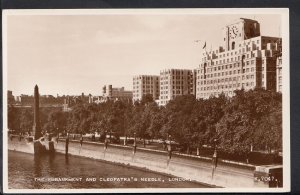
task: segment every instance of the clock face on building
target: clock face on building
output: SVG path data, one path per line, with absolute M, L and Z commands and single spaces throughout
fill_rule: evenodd
M 229 35 L 231 39 L 233 39 L 237 37 L 239 32 L 238 28 L 235 26 L 231 26 L 233 27 L 230 27 L 229 31 Z

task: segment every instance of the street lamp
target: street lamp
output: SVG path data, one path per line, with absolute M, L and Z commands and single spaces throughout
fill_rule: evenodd
M 216 160 L 215 164 L 217 167 L 217 140 L 215 137 L 214 142 L 214 155 L 213 156 Z
M 107 135 L 107 131 L 105 131 L 105 136 L 104 145 L 105 151 L 107 148 L 108 144 Z
M 65 143 L 65 155 L 68 155 L 68 151 L 69 141 L 69 134 L 67 131 L 67 135 Z
M 215 137 L 214 142 L 214 153 L 212 159 L 212 178 L 213 178 L 215 170 L 217 166 L 218 159 L 217 152 L 217 140 Z
M 133 150 L 133 154 L 137 153 L 136 152 L 136 146 L 137 148 L 136 143 L 136 132 L 134 132 L 134 141 Z
M 124 145 L 127 145 L 127 134 L 125 133 Z
M 56 140 L 58 144 L 58 137 L 59 135 L 58 128 L 56 129 L 57 131 L 56 130 L 57 135 L 57 139 Z
M 171 159 L 172 152 L 171 141 L 171 135 L 168 135 L 168 142 L 169 140 L 168 149 L 168 158 Z

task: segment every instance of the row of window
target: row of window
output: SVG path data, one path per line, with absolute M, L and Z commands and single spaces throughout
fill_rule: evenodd
M 146 94 L 144 93 L 148 94 L 146 93 L 152 93 L 150 94 L 157 92 L 155 93 L 159 93 L 159 90 L 158 89 L 156 90 L 142 89 L 144 90 L 139 91 L 141 90 L 133 90 L 134 95 L 136 93 L 142 92 L 140 93 Z
M 219 58 L 226 57 L 236 55 L 239 53 L 237 52 L 239 51 L 232 52 L 234 51 L 230 52 L 224 53 L 216 56 Z M 246 43 L 245 41 L 242 45 L 240 42 L 239 46 L 241 49 L 241 47 L 246 47 L 250 45 L 250 42 Z M 256 43 L 257 45 L 255 46 L 259 46 L 260 40 L 257 40 Z M 252 41 L 253 46 L 255 43 L 255 41 Z M 242 51 L 240 50 L 239 50 L 240 53 Z M 244 49 L 246 48 L 243 48 Z
M 168 99 L 168 96 L 160 96 L 160 99 Z
M 143 97 L 139 94 L 133 94 L 133 98 L 136 99 L 140 99 Z M 143 95 L 150 94 L 156 99 L 159 97 L 157 93 L 155 96 L 151 93 L 143 93 Z
M 183 94 L 183 90 L 174 90 L 172 91 L 174 95 L 182 95 Z M 168 91 L 161 91 L 161 95 L 168 94 Z
M 137 77 L 133 77 L 133 80 L 158 80 L 159 78 L 159 76 L 141 76 Z
M 240 79 L 244 80 L 251 79 L 255 79 L 254 74 L 248 74 L 250 75 L 245 75 L 241 76 L 233 77 L 218 79 L 210 80 L 198 81 L 197 84 L 199 85 L 212 84 L 217 83 L 221 83 L 233 81 L 240 81 Z M 264 78 L 264 74 L 262 74 L 262 78 Z
M 225 95 L 226 96 L 230 95 L 228 96 L 230 96 L 234 94 L 234 92 L 232 91 L 227 91 L 225 92 L 221 91 L 221 92 L 207 93 L 200 93 L 200 98 L 209 97 L 212 95 L 217 96 L 219 95 L 223 92 Z
M 282 69 L 280 67 L 278 70 L 278 76 L 281 76 L 282 74 Z
M 146 81 L 144 80 L 143 82 L 135 81 L 137 82 L 133 81 L 133 85 L 137 85 L 141 84 L 146 85 L 152 85 L 157 84 L 158 86 L 159 82 L 159 81 L 154 82 L 156 81 Z
M 183 84 L 187 82 L 182 81 L 170 81 L 170 84 L 176 85 L 185 85 Z M 169 83 L 169 81 L 162 81 L 161 84 L 161 86 L 166 85 L 168 85 Z
M 209 73 L 212 72 L 221 71 L 225 69 L 225 70 L 228 69 L 237 68 L 237 71 L 239 67 L 240 69 L 240 63 L 235 63 L 233 64 L 225 65 L 213 68 L 207 68 L 207 71 L 203 70 L 205 69 L 198 70 L 198 74 L 203 73 L 207 73 L 205 72 Z M 250 62 L 248 61 L 247 60 L 246 65 L 250 65 Z M 253 68 L 252 66 L 251 71 L 253 70 L 254 72 L 254 66 Z M 253 63 L 251 60 L 251 64 L 254 64 L 254 60 Z
M 243 43 L 241 43 L 237 46 L 242 47 L 251 46 L 251 44 L 254 45 L 259 46 L 260 44 L 260 40 L 258 39 L 256 40 L 244 40 Z M 278 43 L 278 40 L 276 39 L 262 39 L 262 43 L 264 44 L 271 43 Z M 236 53 L 231 52 L 227 52 L 227 53 L 223 52 L 219 52 L 222 54 L 216 56 L 220 57 L 219 58 L 231 55 L 237 54 L 237 51 L 234 52 Z M 217 50 L 213 51 L 213 53 L 220 53 L 218 52 L 220 51 Z M 210 51 L 209 53 L 211 53 Z
M 210 62 L 208 61 L 207 64 L 208 65 L 214 65 L 214 63 L 216 64 L 220 63 L 224 62 L 223 63 L 236 60 L 235 61 L 243 59 L 241 57 L 241 56 L 234 57 L 230 58 L 229 57 L 225 59 L 222 60 L 222 59 L 211 57 L 213 56 L 210 56 L 202 58 L 202 61 L 205 62 L 208 60 L 210 60 L 214 60 Z M 257 52 L 250 52 L 252 51 L 258 50 L 261 48 L 257 47 L 252 49 L 250 48 L 245 48 L 241 49 L 237 52 L 236 50 L 235 55 L 240 55 L 246 53 L 244 52 L 249 52 L 249 53 L 244 56 L 248 58 L 252 57 L 256 57 L 258 56 Z M 215 59 L 220 59 L 218 60 Z
M 160 104 L 163 105 L 167 104 L 169 102 L 167 101 L 160 101 Z
M 209 74 L 197 76 L 197 80 L 204 79 L 212 78 L 217 77 L 232 75 L 238 74 L 242 73 L 240 72 L 245 73 L 253 72 L 256 70 L 253 68 L 246 68 L 245 70 L 245 67 L 242 71 L 240 70 L 227 71 L 223 72 L 216 73 L 212 74 Z
M 240 83 L 225 85 L 217 85 L 204 87 L 200 87 L 200 91 L 218 90 L 223 89 L 227 89 L 244 87 L 252 87 L 254 86 L 254 82 L 248 82 L 244 83 Z
M 282 83 L 282 77 L 279 77 L 278 80 L 278 84 L 281 85 Z
M 189 74 L 187 75 L 192 74 L 192 71 L 190 70 L 176 70 L 172 69 L 174 70 L 161 71 L 160 74 L 161 75 L 177 74 L 181 75 L 180 74 L 184 75 L 182 74 Z
M 155 85 L 142 85 L 142 89 L 143 88 L 149 88 L 154 89 L 159 87 L 159 85 L 153 86 Z M 141 88 L 141 86 L 137 85 L 139 86 L 133 86 L 133 89 L 137 89 Z

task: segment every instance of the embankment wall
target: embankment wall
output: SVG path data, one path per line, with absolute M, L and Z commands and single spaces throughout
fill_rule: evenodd
M 172 154 L 172 157 L 169 161 L 167 151 L 155 151 L 150 149 L 138 148 L 137 149 L 134 155 L 132 146 L 125 146 L 109 144 L 106 150 L 103 143 L 87 142 L 83 142 L 82 147 L 79 141 L 70 141 L 69 146 L 68 153 L 72 155 L 80 156 L 112 162 L 119 163 L 135 167 L 144 168 L 153 171 L 172 175 L 188 179 L 218 187 L 227 187 L 236 188 L 241 187 L 245 188 L 260 187 L 268 187 L 267 185 L 261 182 L 255 182 L 253 175 L 254 167 L 250 165 L 240 165 L 220 162 L 212 178 L 212 164 L 210 160 L 205 158 L 185 156 L 185 155 Z M 22 152 L 33 153 L 33 142 L 27 143 L 25 139 L 20 140 L 16 137 L 8 140 L 8 149 L 20 151 Z M 55 141 L 54 144 L 56 152 L 65 153 L 65 146 L 66 144 L 64 139 L 60 139 L 59 142 Z

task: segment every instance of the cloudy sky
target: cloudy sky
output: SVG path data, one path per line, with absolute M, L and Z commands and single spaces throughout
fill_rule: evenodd
M 32 94 L 35 83 L 39 85 L 41 94 L 63 95 L 84 94 L 101 95 L 101 87 L 106 84 L 111 84 L 115 87 L 123 87 L 132 90 L 132 76 L 140 74 L 151 74 L 158 75 L 160 70 L 170 68 L 181 68 L 192 69 L 197 68 L 200 60 L 200 53 L 205 40 L 208 48 L 217 46 L 222 44 L 222 27 L 241 17 L 257 20 L 261 25 L 261 34 L 269 36 L 280 36 L 280 15 L 242 15 L 238 14 L 232 15 L 166 14 L 137 14 L 75 15 L 7 15 L 7 89 L 12 90 L 14 95 L 25 94 Z M 198 43 L 194 40 L 203 40 Z

